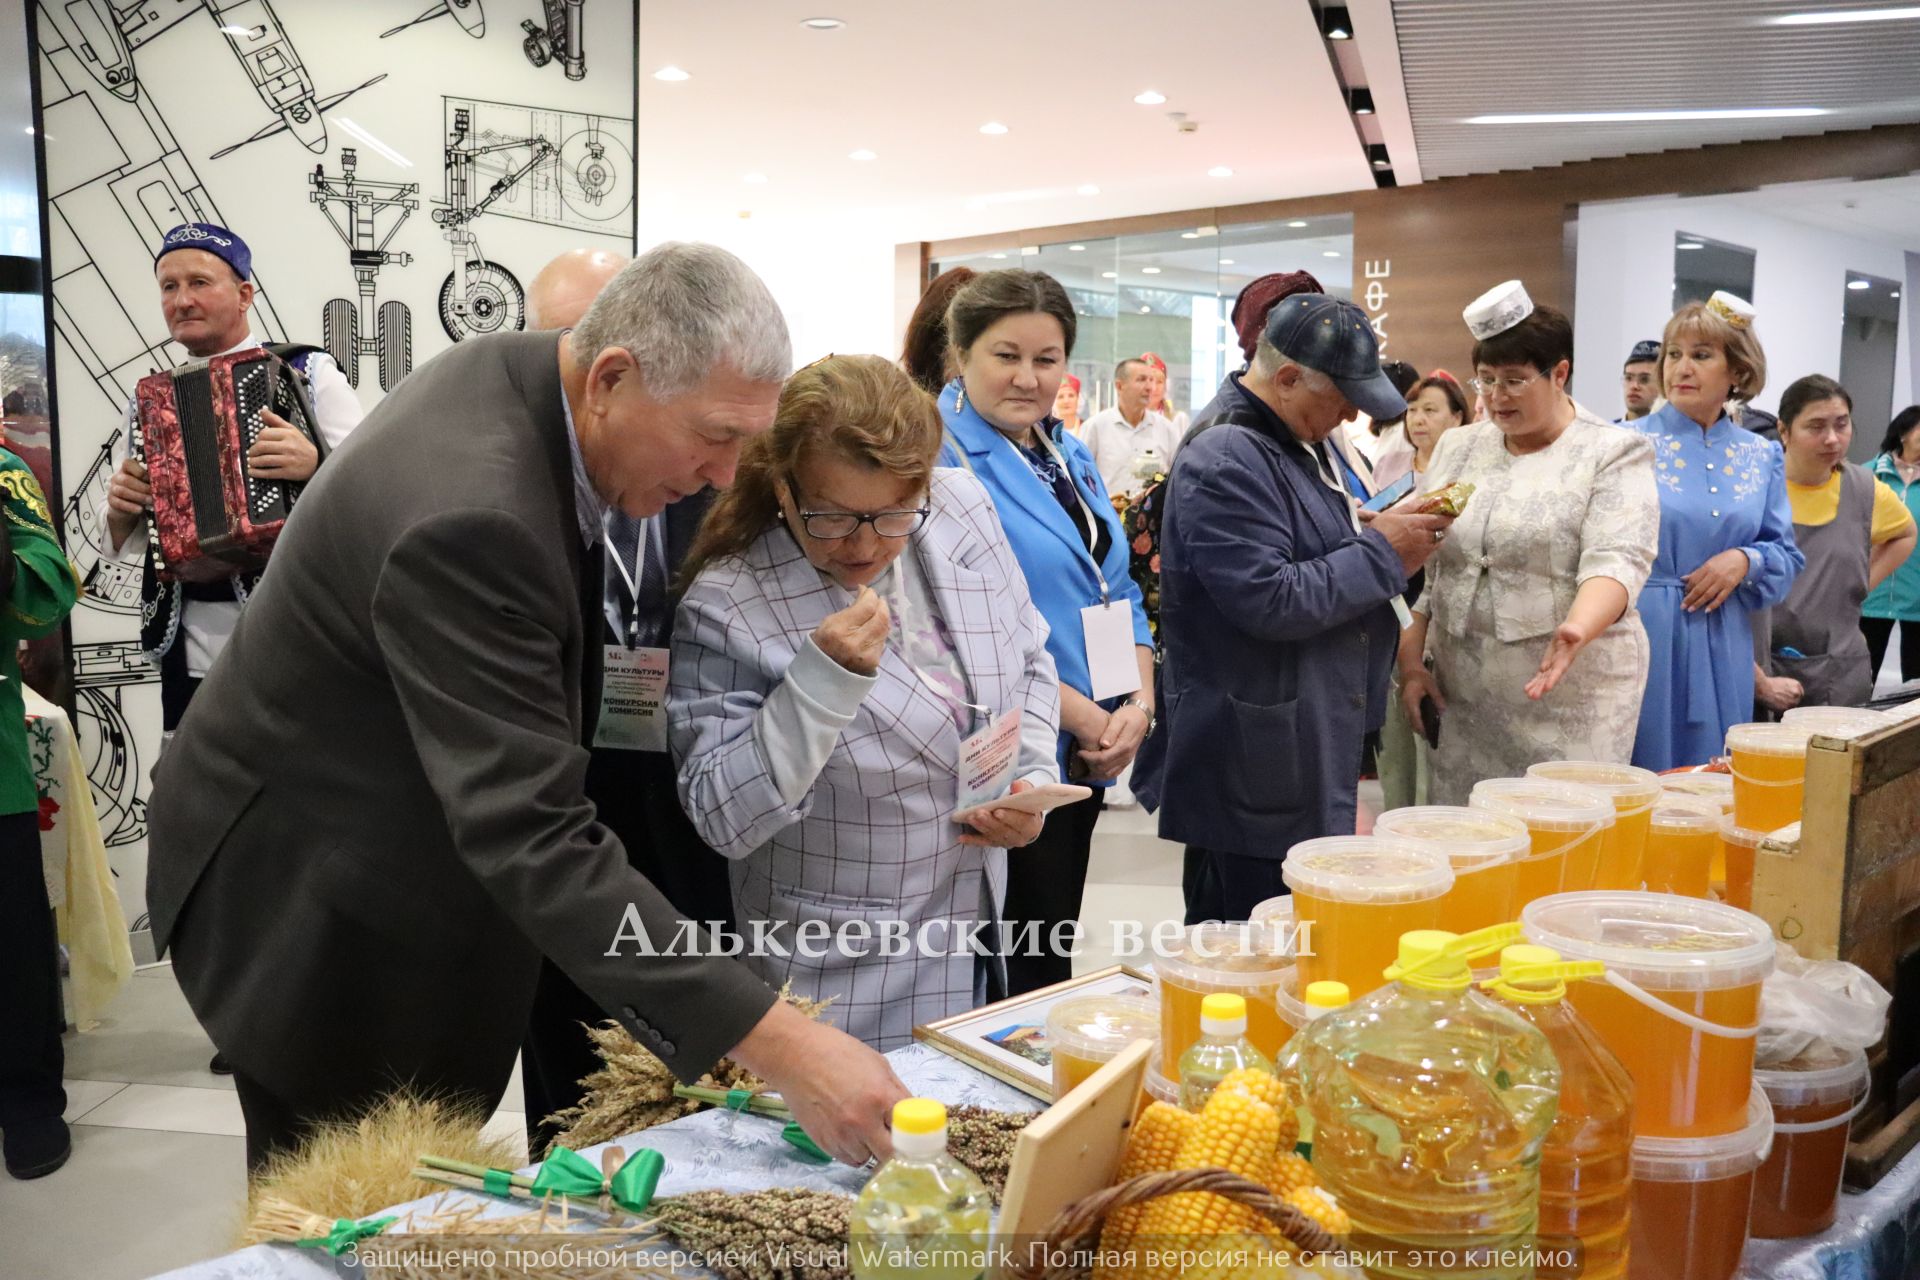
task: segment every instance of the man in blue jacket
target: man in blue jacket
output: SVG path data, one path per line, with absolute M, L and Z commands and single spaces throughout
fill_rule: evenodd
M 1430 557 L 1451 522 L 1447 517 L 1359 512 L 1339 481 L 1339 462 L 1325 442 L 1358 409 L 1380 419 L 1403 415 L 1406 403 L 1381 371 L 1375 335 L 1364 313 L 1349 301 L 1301 293 L 1273 307 L 1248 371 L 1231 377 L 1235 398 L 1213 424 L 1184 443 L 1171 473 L 1161 549 L 1161 638 L 1165 659 L 1158 691 L 1158 729 L 1141 750 L 1134 786 L 1144 805 L 1159 812 L 1159 834 L 1188 845 L 1187 920 L 1244 920 L 1262 899 L 1286 892 L 1279 872 L 1288 848 L 1309 838 L 1353 832 L 1365 741 L 1383 722 L 1399 621 L 1395 612 L 1408 578 Z

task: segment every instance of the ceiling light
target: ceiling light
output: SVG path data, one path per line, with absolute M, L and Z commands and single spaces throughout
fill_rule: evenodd
M 1167 101 L 1166 96 L 1153 89 L 1148 89 L 1134 96 L 1133 100 L 1136 104 L 1150 106 L 1163 104 Z
M 1338 258 L 1342 256 L 1339 250 L 1327 250 L 1323 252 L 1323 257 L 1332 258 Z
M 1100 194 L 1100 188 L 1094 184 L 1089 183 L 1080 185 L 1077 189 L 1077 194 L 1084 196 L 1092 196 Z
M 752 172 L 743 176 L 743 181 L 753 184 L 765 184 L 768 180 L 765 174 L 757 172 Z
M 1235 265 L 1235 260 L 1228 258 L 1223 258 L 1219 260 L 1219 266 L 1230 266 Z
M 25 127 L 25 133 L 28 135 L 33 135 L 35 131 L 33 126 L 30 125 Z
M 1343 5 L 1327 5 L 1322 7 L 1321 14 L 1322 32 L 1328 40 L 1341 41 L 1352 39 L 1352 26 L 1347 7 Z
M 1151 310 L 1150 306 L 1144 305 L 1140 307 L 1140 314 L 1150 314 Z
M 1920 7 L 1908 6 L 1871 10 L 1850 10 L 1788 14 L 1770 19 L 1773 25 L 1798 26 L 1869 22 L 1920 18 Z
M 849 153 L 849 159 L 857 161 L 872 161 L 877 159 L 877 154 L 871 150 L 865 149 L 859 149 Z
M 1703 243 L 1697 242 L 1680 242 L 1676 244 L 1676 249 L 1682 251 L 1699 250 L 1705 247 Z
M 999 136 L 1009 132 L 1008 127 L 1002 123 L 990 121 L 980 126 L 979 132 L 986 135 Z
M 1162 268 L 1155 266 L 1146 266 L 1141 269 L 1143 274 L 1161 274 Z
M 1373 143 L 1366 147 L 1367 155 L 1373 168 L 1377 170 L 1385 170 L 1391 168 L 1391 160 L 1386 146 L 1382 143 Z
M 1365 88 L 1356 88 L 1349 91 L 1350 108 L 1353 114 L 1363 116 L 1375 114 L 1375 106 L 1370 90 Z
M 1485 115 L 1466 118 L 1463 122 L 1471 124 L 1557 124 L 1580 123 L 1629 123 L 1708 120 L 1731 120 L 1816 117 L 1831 113 L 1827 109 L 1807 107 L 1785 108 L 1717 109 L 1653 111 L 1620 111 L 1508 114 Z
M 1100 274 L 1103 279 L 1117 279 L 1117 272 L 1111 271 L 1105 271 Z
M 1085 247 L 1084 244 L 1071 244 L 1067 246 L 1069 251 L 1084 251 Z
M 1891 298 L 1897 299 L 1901 297 L 1900 291 L 1894 290 L 1891 294 Z
M 801 25 L 811 30 L 820 31 L 836 30 L 845 26 L 845 22 L 841 19 L 823 16 L 803 19 Z
M 1291 220 L 1286 225 L 1291 228 L 1304 228 L 1310 224 L 1305 220 Z
M 690 79 L 690 74 L 676 66 L 669 65 L 661 68 L 652 74 L 654 79 L 665 82 L 682 82 Z
M 1005 252 L 995 253 L 988 255 L 995 260 L 1005 260 L 1008 256 Z
M 1385 169 L 1390 168 L 1390 160 L 1383 158 L 1376 158 L 1371 162 L 1373 167 L 1377 169 Z
M 1229 167 L 1223 165 L 1221 166 L 1216 166 L 1208 170 L 1208 176 L 1216 178 L 1229 178 L 1234 176 L 1234 171 Z
M 1199 238 L 1199 233 L 1195 231 L 1181 233 L 1181 238 L 1190 240 Z
M 1863 291 L 1870 288 L 1870 282 L 1863 280 L 1852 280 L 1847 282 L 1847 289 L 1855 291 Z

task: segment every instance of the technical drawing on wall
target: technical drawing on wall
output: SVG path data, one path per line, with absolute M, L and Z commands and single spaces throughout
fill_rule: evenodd
M 413 255 L 388 248 L 418 204 L 419 184 L 360 179 L 356 150 L 342 149 L 342 176 L 332 177 L 318 164 L 309 176 L 310 196 L 347 247 L 349 262 L 358 283 L 358 301 L 335 297 L 325 304 L 322 317 L 323 346 L 357 388 L 361 356 L 376 358 L 381 390 L 390 391 L 412 368 L 411 312 L 406 303 L 395 299 L 376 306 L 378 272 L 383 265 L 407 266 Z
M 441 288 L 439 306 L 443 327 L 453 340 L 525 327 L 525 290 L 510 269 L 486 256 L 472 224 L 485 213 L 626 239 L 625 220 L 633 201 L 632 121 L 628 119 L 447 97 L 446 200 L 432 215 L 452 249 L 452 270 Z
M 77 644 L 73 647 L 76 709 L 87 730 L 79 735 L 105 844 L 111 848 L 144 840 L 147 828 L 144 786 L 148 770 L 141 767 L 140 752 L 122 697 L 128 687 L 155 682 L 153 670 L 136 641 Z
M 385 39 L 440 17 L 451 16 L 463 31 L 477 39 L 485 35 L 485 17 L 481 0 L 440 0 L 420 15 L 406 22 L 382 32 L 380 38 Z
M 568 80 L 581 81 L 586 73 L 584 49 L 584 0 L 542 0 L 545 24 L 544 28 L 532 20 L 522 20 L 521 27 L 526 34 L 522 48 L 529 63 L 537 68 L 556 61 L 560 63 Z

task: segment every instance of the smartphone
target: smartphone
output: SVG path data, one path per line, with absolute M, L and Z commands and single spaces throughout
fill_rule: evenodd
M 1440 736 L 1441 718 L 1439 709 L 1433 698 L 1429 695 L 1423 697 L 1420 704 L 1420 711 L 1424 734 L 1430 748 L 1437 750 Z
M 1383 511 L 1395 504 L 1410 493 L 1414 484 L 1414 475 L 1410 472 L 1362 503 L 1364 509 L 1378 512 Z

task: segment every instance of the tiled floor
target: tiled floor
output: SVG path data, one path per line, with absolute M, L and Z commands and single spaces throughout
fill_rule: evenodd
M 0 1280 L 136 1280 L 230 1249 L 244 1200 L 244 1125 L 231 1081 L 206 1070 L 213 1048 L 193 1017 L 167 964 L 139 971 L 98 1029 L 66 1040 L 68 1119 L 73 1125 L 74 1153 L 67 1167 L 46 1178 L 23 1184 L 0 1175 Z M 1179 849 L 1156 839 L 1151 817 L 1136 809 L 1109 811 L 1096 837 L 1083 917 L 1089 944 L 1075 963 L 1079 972 L 1112 964 L 1113 922 L 1123 920 L 1150 925 L 1181 914 Z M 518 1070 L 488 1131 L 525 1144 Z

